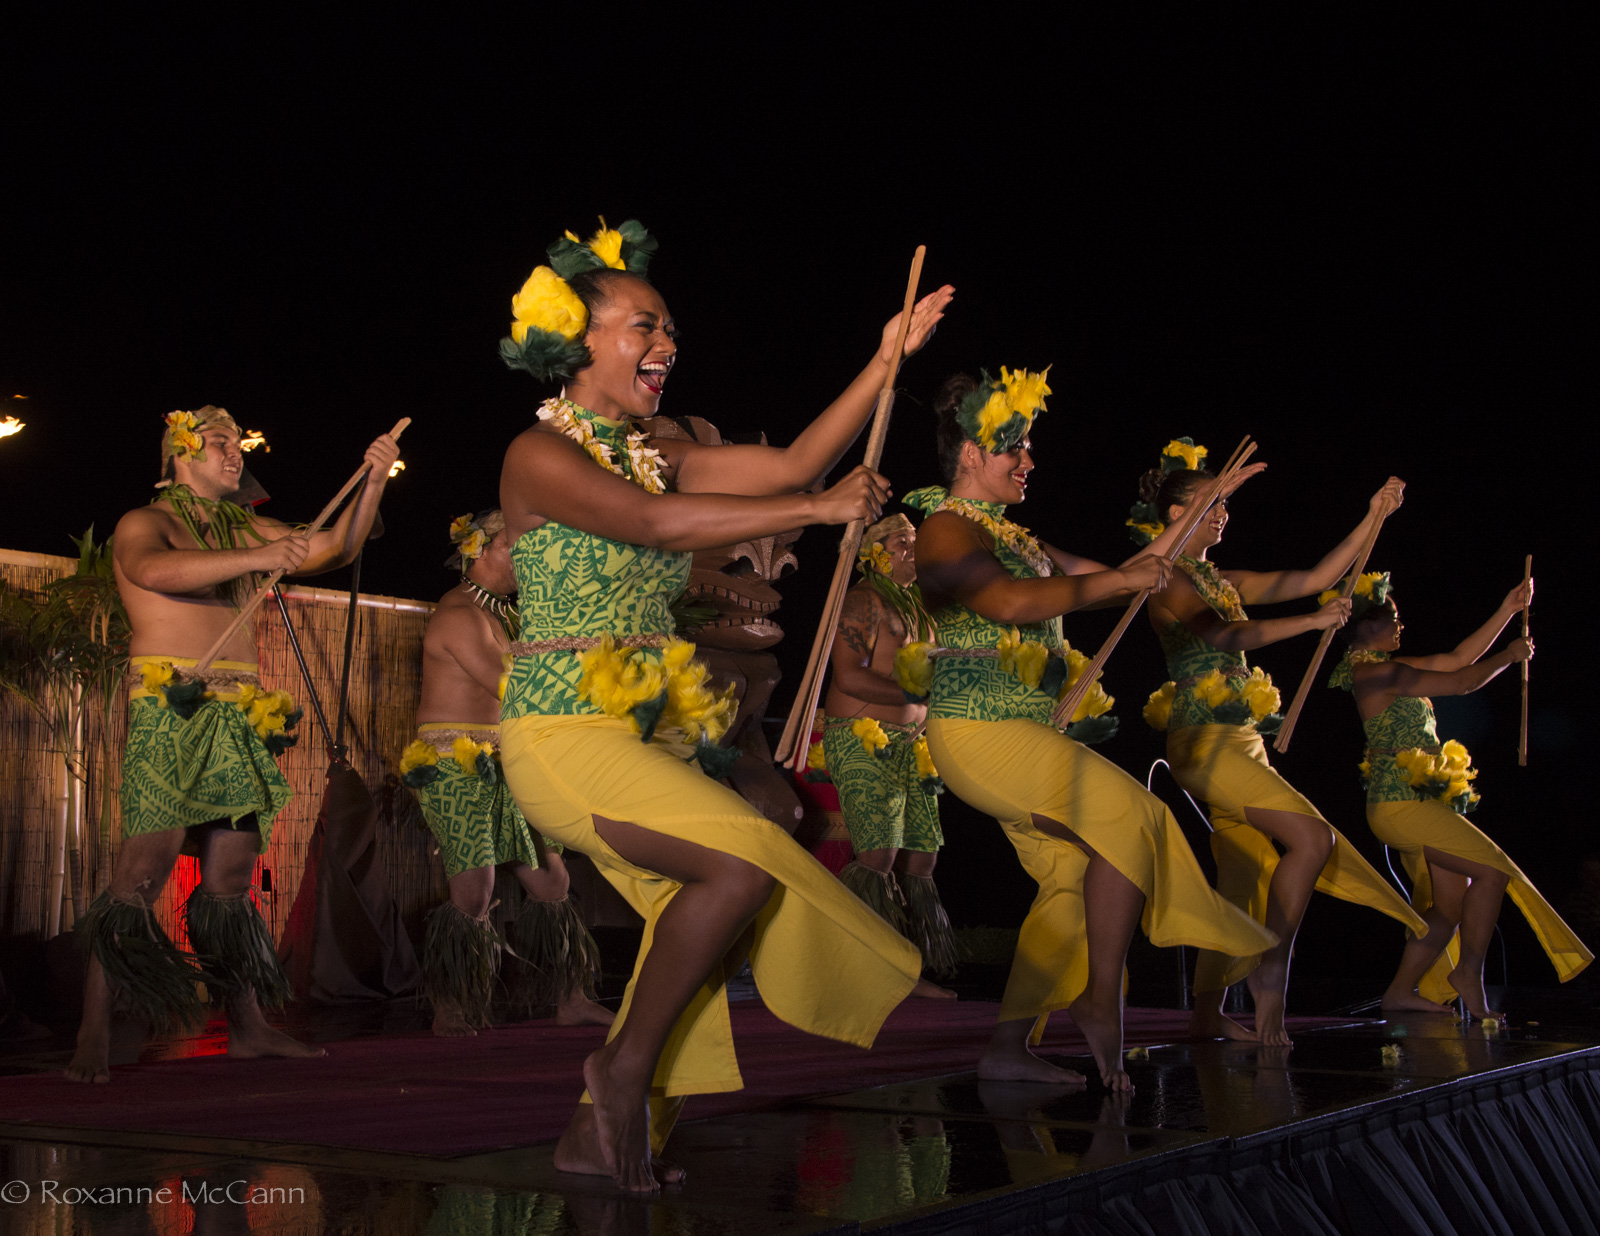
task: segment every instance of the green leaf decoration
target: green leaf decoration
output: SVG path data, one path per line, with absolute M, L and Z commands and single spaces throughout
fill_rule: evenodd
M 1066 682 L 1068 667 L 1066 660 L 1056 651 L 1051 649 L 1037 689 L 1052 699 L 1057 698 Z
M 717 746 L 702 737 L 695 747 L 693 757 L 699 764 L 703 772 L 714 780 L 720 780 L 727 777 L 742 754 L 740 748 L 728 748 Z
M 284 752 L 297 745 L 298 735 L 288 734 L 281 731 L 271 733 L 263 740 L 263 744 L 271 755 L 275 758 L 281 756 Z
M 714 607 L 690 598 L 688 592 L 684 590 L 669 604 L 669 611 L 673 619 L 675 630 L 680 632 L 697 627 L 716 618 L 719 612 Z
M 440 775 L 437 764 L 423 764 L 415 767 L 402 775 L 401 780 L 409 787 L 413 789 L 421 789 L 431 784 Z
M 550 266 L 562 279 L 567 280 L 586 271 L 605 268 L 605 262 L 585 244 L 563 236 L 551 244 L 547 249 Z
M 617 227 L 623 238 L 621 256 L 628 273 L 646 276 L 650 262 L 658 251 L 658 242 L 637 219 L 629 219 Z
M 917 695 L 902 687 L 902 693 L 906 704 L 926 704 L 929 698 L 929 695 Z
M 1113 714 L 1105 714 L 1098 717 L 1087 717 L 1068 726 L 1065 731 L 1068 737 L 1087 746 L 1091 746 L 1106 741 L 1117 733 L 1119 725 L 1118 719 Z
M 184 680 L 176 676 L 164 687 L 163 692 L 168 706 L 175 715 L 184 720 L 191 719 L 204 701 L 203 697 L 208 687 L 204 679 Z
M 1449 805 L 1459 814 L 1465 815 L 1470 813 L 1476 809 L 1477 804 L 1470 792 L 1457 797 Z
M 570 341 L 555 332 L 530 327 L 520 345 L 508 336 L 500 341 L 500 356 L 508 368 L 525 370 L 542 382 L 568 377 L 591 362 L 590 352 L 581 341 Z
M 667 704 L 667 693 L 664 688 L 658 695 L 635 706 L 631 711 L 631 715 L 641 728 L 641 741 L 648 743 L 652 738 L 657 724 Z
M 295 729 L 304 717 L 304 711 L 302 707 L 297 706 L 285 716 L 284 730 L 289 731 Z
M 1250 722 L 1253 715 L 1248 704 L 1242 700 L 1234 700 L 1212 708 L 1212 717 L 1215 722 L 1223 724 L 1242 725 Z
M 945 790 L 945 783 L 941 777 L 921 778 L 918 784 L 923 793 L 932 796 L 943 794 Z
M 1284 720 L 1284 714 L 1273 712 L 1258 720 L 1255 724 L 1257 732 L 1264 737 L 1275 735 L 1279 730 Z
M 497 761 L 490 755 L 480 750 L 477 755 L 475 762 L 475 771 L 484 784 L 492 787 L 498 784 L 500 780 L 500 771 Z
M 1154 503 L 1141 500 L 1133 505 L 1130 510 L 1130 517 L 1136 522 L 1155 524 L 1162 522 L 1156 507 Z

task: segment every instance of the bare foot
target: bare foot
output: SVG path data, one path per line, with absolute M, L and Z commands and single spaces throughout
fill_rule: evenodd
M 309 1058 L 323 1057 L 327 1054 L 324 1048 L 299 1041 L 261 1021 L 237 1025 L 230 1022 L 227 1054 L 233 1059 L 247 1059 L 264 1057 Z
M 1503 1013 L 1489 1008 L 1482 978 L 1481 968 L 1469 972 L 1465 966 L 1458 965 L 1448 976 L 1449 983 L 1461 996 L 1471 1016 L 1484 1020 L 1503 1020 Z
M 983 1081 L 1028 1082 L 1077 1088 L 1086 1084 L 1086 1079 L 1078 1072 L 1053 1065 L 1033 1054 L 1027 1047 L 1025 1042 L 1019 1045 L 998 1045 L 992 1040 L 978 1063 L 978 1076 Z
M 565 1026 L 586 1025 L 609 1026 L 615 1021 L 615 1014 L 601 1005 L 589 999 L 581 990 L 576 989 L 567 995 L 557 1007 L 554 1019 L 556 1025 Z
M 435 1004 L 435 1014 L 432 1025 L 432 1033 L 439 1037 L 473 1037 L 477 1033 L 458 1005 L 441 1002 Z
M 1254 1000 L 1256 1036 L 1261 1043 L 1270 1046 L 1289 1046 L 1293 1043 L 1284 1026 L 1285 1010 L 1284 988 L 1287 974 L 1263 964 L 1250 974 L 1246 980 Z
M 1203 1039 L 1224 1039 L 1241 1042 L 1258 1042 L 1260 1037 L 1258 1033 L 1227 1017 L 1219 1008 L 1197 1007 L 1191 1017 L 1190 1032 L 1192 1037 Z
M 555 1164 L 558 1170 L 610 1175 L 621 1190 L 633 1193 L 657 1192 L 660 1186 L 653 1172 L 649 1136 L 648 1081 L 614 1075 L 615 1052 L 610 1044 L 587 1056 L 582 1069 L 591 1104 L 581 1105 L 557 1146 Z
M 1120 994 L 1109 1003 L 1091 1001 L 1086 993 L 1071 1004 L 1067 1011 L 1087 1040 L 1106 1088 L 1114 1092 L 1133 1090 L 1133 1084 L 1123 1068 L 1122 1053 L 1123 1031 Z
M 955 991 L 938 985 L 925 978 L 919 978 L 917 983 L 909 994 L 913 998 L 954 1000 L 958 998 Z
M 80 1029 L 75 1054 L 63 1073 L 67 1079 L 76 1082 L 90 1084 L 105 1084 L 109 1082 L 109 1035 L 101 1033 L 86 1033 Z
M 1414 990 L 1406 993 L 1385 992 L 1380 1002 L 1380 1010 L 1388 1012 L 1412 1012 L 1430 1014 L 1454 1015 L 1455 1011 L 1452 1007 L 1426 999 Z
M 675 1185 L 682 1184 L 687 1178 L 686 1170 L 680 1166 L 652 1155 L 651 1162 L 651 1171 L 660 1185 Z

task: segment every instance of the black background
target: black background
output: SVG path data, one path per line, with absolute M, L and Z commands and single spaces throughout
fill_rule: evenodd
M 447 520 L 495 501 L 500 453 L 546 392 L 496 358 L 511 295 L 559 231 L 638 216 L 662 242 L 652 274 L 682 328 L 682 352 L 663 409 L 785 442 L 863 366 L 900 298 L 913 246 L 929 246 L 925 286 L 953 282 L 958 296 L 934 343 L 907 366 L 884 466 L 900 491 L 935 481 L 927 399 L 958 368 L 1053 364 L 1054 399 L 1033 434 L 1040 465 L 1019 521 L 1073 551 L 1119 559 L 1135 479 L 1170 437 L 1189 433 L 1222 456 L 1248 431 L 1272 467 L 1235 500 L 1222 565 L 1307 566 L 1353 525 L 1388 474 L 1408 480 L 1406 507 L 1387 525 L 1373 564 L 1394 571 L 1410 651 L 1443 651 L 1491 613 L 1533 552 L 1540 586 L 1531 765 L 1516 767 L 1516 678 L 1438 705 L 1443 731 L 1467 742 L 1482 770 L 1479 824 L 1499 838 L 1558 906 L 1577 894 L 1580 856 L 1595 850 L 1580 726 L 1586 696 L 1581 534 L 1592 408 L 1593 268 L 1582 256 L 1592 223 L 1591 32 L 1576 8 L 1513 11 L 1462 5 L 1437 16 L 1249 22 L 1155 12 L 1119 28 L 985 11 L 964 23 L 869 30 L 813 14 L 809 26 L 701 25 L 679 13 L 527 9 L 519 19 L 273 23 L 180 9 L 51 23 L 14 8 L 5 45 L 0 331 L 0 394 L 29 427 L 0 445 L 0 545 L 57 554 L 92 520 L 101 536 L 152 493 L 162 413 L 219 402 L 275 447 L 251 460 L 280 518 L 307 519 L 358 463 L 364 444 L 403 415 L 414 418 L 362 581 L 367 590 L 428 598 L 444 591 Z M 1300 1003 L 1377 991 L 1401 944 L 1390 921 L 1318 898 L 1300 937 Z M 1318 689 L 1280 769 L 1380 862 L 1361 816 L 1359 731 L 1349 698 Z M 1015 924 L 1032 892 L 993 826 L 947 799 L 946 897 L 957 923 Z M 1144 697 L 1165 675 L 1142 618 L 1108 669 L 1124 733 L 1100 750 L 1140 776 L 1162 744 L 1138 719 Z M 836 532 L 817 529 L 801 540 L 802 572 L 786 581 L 784 670 L 797 679 L 833 560 Z M 1519 916 L 1504 915 L 1513 981 L 1546 982 L 1551 973 Z M 1314 646 L 1304 637 L 1255 657 L 1291 692 Z M 1070 618 L 1068 638 L 1092 650 L 1115 616 Z

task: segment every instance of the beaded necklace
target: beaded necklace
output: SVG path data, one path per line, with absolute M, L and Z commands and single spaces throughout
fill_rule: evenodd
M 462 585 L 475 605 L 498 620 L 510 640 L 514 642 L 520 638 L 520 617 L 515 602 L 485 587 L 468 577 L 463 576 Z
M 593 421 L 597 415 L 566 398 L 554 398 L 545 401 L 538 410 L 538 419 L 549 421 L 563 434 L 579 444 L 596 463 L 617 475 L 633 481 L 652 494 L 665 493 L 665 484 L 660 475 L 660 452 L 646 445 L 647 437 L 641 430 L 627 432 L 622 449 L 628 458 L 630 467 L 625 469 L 616 458 L 616 448 L 597 433 Z

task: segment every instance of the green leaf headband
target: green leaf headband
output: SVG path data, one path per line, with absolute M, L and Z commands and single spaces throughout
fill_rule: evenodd
M 587 309 L 566 280 L 590 270 L 613 269 L 644 277 L 659 244 L 637 220 L 629 220 L 612 230 L 601 216 L 601 228 L 585 243 L 570 231 L 546 248 L 550 264 L 536 267 L 512 301 L 513 320 L 510 337 L 500 340 L 500 355 L 509 368 L 525 370 L 542 381 L 568 377 L 591 362 L 590 352 L 582 341 L 590 321 Z
M 1200 471 L 1208 455 L 1207 448 L 1194 442 L 1189 436 L 1172 439 L 1162 450 L 1158 467 L 1163 478 L 1179 470 Z M 1130 516 L 1125 522 L 1132 540 L 1141 547 L 1149 544 L 1165 531 L 1165 524 L 1155 502 L 1141 499 L 1130 508 Z
M 1035 415 L 1046 410 L 1045 397 L 1053 393 L 1046 383 L 1049 367 L 1039 374 L 1024 370 L 1010 371 L 1002 365 L 1000 381 L 996 381 L 984 370 L 981 383 L 961 401 L 955 418 L 965 436 L 993 455 L 1014 449 L 1029 433 Z

